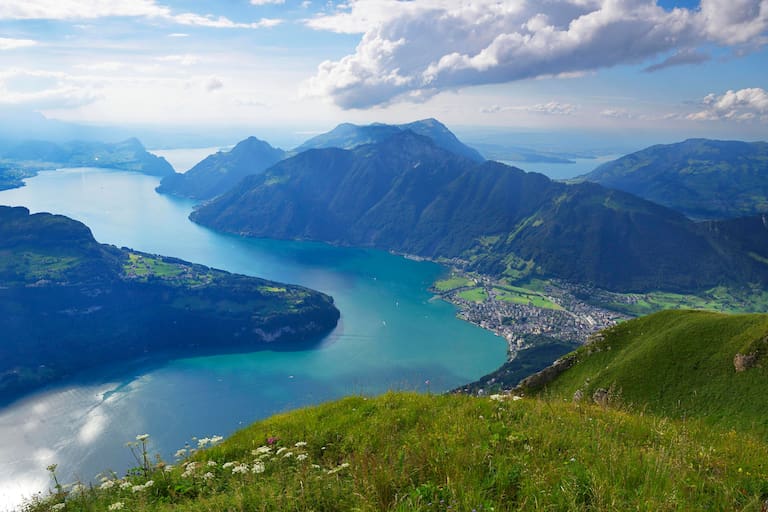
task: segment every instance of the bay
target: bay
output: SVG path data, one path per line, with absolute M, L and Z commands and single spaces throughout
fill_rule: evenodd
M 19 189 L 0 192 L 0 204 L 27 206 L 32 212 L 44 211 L 63 214 L 87 223 L 98 241 L 180 258 L 231 271 L 307 286 L 331 294 L 342 314 L 338 327 L 314 349 L 291 352 L 262 351 L 244 354 L 171 354 L 169 358 L 122 362 L 83 375 L 27 397 L 0 410 L 0 503 L 9 509 L 18 503 L 21 496 L 49 487 L 45 466 L 57 462 L 62 480 L 92 480 L 101 470 L 112 469 L 120 473 L 133 464 L 130 453 L 123 445 L 139 434 L 150 433 L 152 449 L 167 459 L 194 436 L 226 435 L 256 420 L 275 413 L 351 394 L 375 394 L 390 390 L 442 392 L 487 374 L 503 363 L 507 346 L 501 338 L 455 318 L 455 307 L 432 297 L 427 288 L 444 270 L 433 263 L 413 261 L 381 251 L 336 247 L 318 243 L 254 239 L 216 233 L 186 219 L 194 204 L 155 193 L 157 178 L 119 171 L 83 168 L 43 172 Z

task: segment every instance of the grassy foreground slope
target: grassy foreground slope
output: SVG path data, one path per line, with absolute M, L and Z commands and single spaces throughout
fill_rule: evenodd
M 376 398 L 354 397 L 273 417 L 238 432 L 221 445 L 198 452 L 170 468 L 150 462 L 124 479 L 108 474 L 101 484 L 67 495 L 66 490 L 41 503 L 29 504 L 25 512 L 49 511 L 54 504 L 67 503 L 58 510 L 75 511 L 130 510 L 134 511 L 361 511 L 650 510 L 759 510 L 768 495 L 768 444 L 755 437 L 720 431 L 695 420 L 685 423 L 598 407 L 535 399 L 497 400 L 459 395 L 438 396 L 392 393 Z M 140 454 L 151 438 L 136 444 Z
M 768 314 L 731 315 L 700 311 L 664 311 L 617 325 L 603 332 L 603 339 L 584 346 L 574 352 L 575 364 L 542 389 L 541 393 L 570 400 L 579 389 L 586 400 L 591 399 L 598 389 L 609 390 L 608 398 L 631 408 L 674 418 L 697 417 L 717 426 L 762 434 L 768 433 L 768 369 L 763 358 L 768 351 Z

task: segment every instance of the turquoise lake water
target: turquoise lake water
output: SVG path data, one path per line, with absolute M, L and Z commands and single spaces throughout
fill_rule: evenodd
M 24 205 L 34 212 L 44 211 L 63 214 L 87 223 L 98 241 L 148 252 L 174 256 L 226 270 L 307 286 L 331 294 L 342 314 L 338 327 L 314 350 L 290 352 L 262 352 L 197 357 L 193 354 L 174 354 L 170 361 L 148 361 L 105 368 L 30 396 L 0 410 L 0 505 L 10 508 L 20 497 L 49 486 L 45 466 L 57 462 L 64 480 L 92 480 L 101 469 L 123 470 L 133 462 L 124 444 L 139 434 L 150 433 L 153 448 L 167 457 L 193 436 L 227 435 L 250 422 L 278 412 L 350 394 L 376 394 L 390 389 L 441 392 L 471 381 L 499 367 L 506 357 L 504 339 L 455 318 L 454 306 L 433 298 L 426 288 L 444 271 L 433 263 L 413 261 L 380 251 L 334 247 L 317 243 L 251 239 L 219 234 L 188 221 L 193 203 L 156 194 L 157 178 L 124 172 L 94 169 L 68 169 L 42 173 L 23 188 L 0 192 L 0 205 Z

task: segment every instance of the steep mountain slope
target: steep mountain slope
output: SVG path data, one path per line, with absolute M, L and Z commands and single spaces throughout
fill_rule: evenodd
M 629 194 L 592 184 L 567 185 L 491 161 L 479 164 L 439 148 L 431 140 L 405 130 L 380 143 L 361 146 L 349 151 L 338 149 L 310 150 L 274 165 L 262 175 L 248 177 L 235 188 L 192 213 L 192 220 L 216 229 L 253 236 L 308 239 L 389 249 L 423 256 L 466 259 L 473 270 L 516 278 L 534 274 L 550 275 L 618 290 L 692 290 L 726 283 L 765 282 L 768 277 L 767 253 L 759 246 L 751 256 L 720 243 L 717 226 L 701 227 L 682 215 Z M 731 236 L 743 238 L 746 234 L 730 229 Z
M 716 219 L 754 215 L 768 212 L 768 143 L 694 139 L 675 144 L 653 146 L 602 165 L 587 175 L 583 179 L 628 192 L 679 211 L 693 218 L 704 219 Z
M 291 151 L 292 155 L 311 149 L 330 148 L 352 149 L 361 145 L 381 142 L 402 131 L 409 130 L 417 134 L 431 139 L 439 147 L 468 159 L 478 162 L 482 162 L 486 159 L 476 150 L 464 144 L 444 125 L 435 119 L 431 118 L 400 125 L 390 125 L 379 123 L 362 126 L 346 123 L 341 124 L 329 132 L 317 136 L 310 139 Z
M 312 342 L 334 327 L 339 316 L 330 297 L 307 289 L 229 273 L 171 258 L 147 254 L 97 243 L 86 226 L 66 217 L 47 214 L 30 215 L 26 208 L 0 207 L 0 387 L 0 402 L 12 399 L 22 393 L 88 368 L 175 349 L 255 350 L 271 343 L 270 347 L 289 346 L 296 342 Z
M 527 382 L 542 393 L 571 399 L 578 390 L 588 401 L 597 393 L 598 398 L 604 396 L 597 390 L 608 390 L 607 399 L 645 411 L 675 418 L 697 417 L 722 427 L 761 433 L 768 433 L 768 397 L 767 388 L 768 368 L 764 360 L 768 350 L 768 314 L 735 315 L 698 311 L 665 311 L 626 322 L 604 331 L 602 338 L 579 349 L 571 355 L 570 367 L 545 386 L 534 377 Z
M 284 151 L 254 137 L 250 137 L 238 143 L 230 152 L 218 152 L 207 157 L 187 172 L 182 174 L 178 173 L 165 177 L 157 188 L 158 192 L 202 200 L 211 198 L 221 194 L 236 184 L 246 176 L 259 173 L 285 157 Z

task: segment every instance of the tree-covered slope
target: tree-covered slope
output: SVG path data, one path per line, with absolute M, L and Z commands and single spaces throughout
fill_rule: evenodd
M 755 246 L 753 255 L 724 242 L 717 225 L 699 226 L 678 213 L 623 192 L 588 183 L 568 185 L 495 162 L 476 163 L 438 147 L 431 140 L 406 130 L 378 143 L 361 146 L 352 150 L 330 149 L 310 150 L 278 163 L 261 175 L 248 177 L 230 191 L 192 213 L 192 220 L 216 229 L 250 236 L 318 240 L 334 243 L 376 247 L 436 258 L 463 258 L 471 268 L 487 274 L 517 278 L 533 275 L 549 275 L 617 290 L 696 290 L 721 284 L 766 282 L 768 275 L 768 248 Z M 757 225 L 749 225 L 740 230 L 727 230 L 735 240 L 747 237 Z
M 266 142 L 253 137 L 249 137 L 239 143 L 231 150 L 227 152 L 218 152 L 207 157 L 184 174 L 177 173 L 164 177 L 157 189 L 158 192 L 202 200 L 211 198 L 223 193 L 247 176 L 259 173 L 285 157 L 283 150 L 273 147 Z
M 653 146 L 602 165 L 582 178 L 610 187 L 626 191 L 676 210 L 696 219 L 717 219 L 754 215 L 768 212 L 768 143 L 695 139 L 691 139 L 675 144 Z
M 165 159 L 147 152 L 139 140 L 133 138 L 117 143 L 110 143 L 75 141 L 67 143 L 56 143 L 44 141 L 27 141 L 11 147 L 0 154 L 0 162 L 4 162 L 10 166 L 20 167 L 31 170 L 40 170 L 61 167 L 102 167 L 135 172 L 162 177 L 173 174 L 173 168 Z
M 589 402 L 598 390 L 608 390 L 607 398 L 636 410 L 676 418 L 696 417 L 725 429 L 733 428 L 763 434 L 768 433 L 768 368 L 765 357 L 768 353 L 768 314 L 732 315 L 700 311 L 665 311 L 619 324 L 603 332 L 601 337 L 563 358 L 572 362 L 572 366 L 561 373 L 551 382 L 533 380 L 528 383 L 541 393 L 571 400 L 578 390 Z
M 464 144 L 444 125 L 435 119 L 431 118 L 400 125 L 390 125 L 379 123 L 361 126 L 349 123 L 342 123 L 329 132 L 313 137 L 290 152 L 294 155 L 310 149 L 330 148 L 353 149 L 358 146 L 381 142 L 400 132 L 408 130 L 430 139 L 439 147 L 465 158 L 478 162 L 482 162 L 486 159 L 476 150 Z
M 85 225 L 65 217 L 47 214 L 30 214 L 26 208 L 0 207 L 0 392 L 0 401 L 11 399 L 24 392 L 92 367 L 178 349 L 229 350 L 255 350 L 266 346 L 289 348 L 300 342 L 311 343 L 334 327 L 339 316 L 330 297 L 307 289 L 229 273 L 175 259 L 99 244 Z

